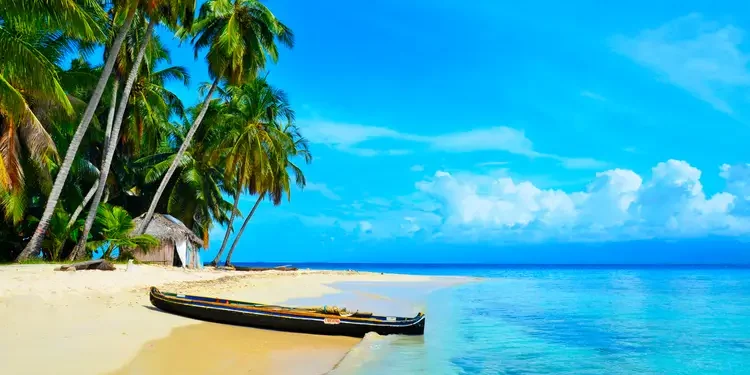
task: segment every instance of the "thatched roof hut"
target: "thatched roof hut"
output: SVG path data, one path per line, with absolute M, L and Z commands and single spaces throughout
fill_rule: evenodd
M 151 221 L 146 229 L 145 233 L 155 237 L 159 241 L 159 245 L 152 248 L 145 252 L 138 250 L 133 251 L 134 257 L 140 261 L 147 263 L 158 263 L 167 265 L 182 266 L 189 266 L 198 267 L 202 265 L 199 254 L 199 249 L 204 247 L 203 241 L 181 222 L 172 216 L 155 213 Z M 136 229 L 143 220 L 145 213 L 133 220 Z

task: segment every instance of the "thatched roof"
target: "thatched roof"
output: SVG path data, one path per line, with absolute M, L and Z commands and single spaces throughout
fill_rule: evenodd
M 170 215 L 164 215 L 155 213 L 145 233 L 153 236 L 161 242 L 168 240 L 176 243 L 181 240 L 189 242 L 196 248 L 203 248 L 203 241 L 190 230 L 180 221 Z M 143 220 L 145 214 L 143 214 L 133 220 L 136 229 Z

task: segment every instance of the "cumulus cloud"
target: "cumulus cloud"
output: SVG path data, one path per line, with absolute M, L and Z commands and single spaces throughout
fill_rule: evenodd
M 732 166 L 724 163 L 720 168 L 720 176 L 726 180 L 726 192 L 735 197 L 734 204 L 734 212 L 743 216 L 750 216 L 750 164 L 739 164 Z
M 505 242 L 572 241 L 579 242 L 616 241 L 654 238 L 671 239 L 698 237 L 709 235 L 730 236 L 750 236 L 750 164 L 721 165 L 718 174 L 726 182 L 723 191 L 707 195 L 701 182 L 702 172 L 685 161 L 668 160 L 659 163 L 642 175 L 627 169 L 611 169 L 596 173 L 583 189 L 573 192 L 539 187 L 531 182 L 505 176 L 477 174 L 465 172 L 452 173 L 437 171 L 430 177 L 415 183 L 413 193 L 391 201 L 386 210 L 373 199 L 364 200 L 356 209 L 339 218 L 318 216 L 305 218 L 307 224 L 340 227 L 349 233 L 368 238 L 414 237 L 423 240 Z
M 584 190 L 570 193 L 554 189 L 541 189 L 526 181 L 515 181 L 509 177 L 493 178 L 487 176 L 467 174 L 452 174 L 438 170 L 431 179 L 416 183 L 417 190 L 438 202 L 440 215 L 444 218 L 441 231 L 448 235 L 460 236 L 466 233 L 473 233 L 486 239 L 497 238 L 519 241 L 549 239 L 588 241 L 648 238 L 660 237 L 664 238 L 700 236 L 711 234 L 724 235 L 750 234 L 750 165 L 722 166 L 721 175 L 727 182 L 727 190 L 707 197 L 700 181 L 701 171 L 684 161 L 668 160 L 653 167 L 649 176 L 645 178 L 630 170 L 614 169 L 597 173 Z

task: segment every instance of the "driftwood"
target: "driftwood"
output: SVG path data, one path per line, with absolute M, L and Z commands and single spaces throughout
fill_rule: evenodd
M 299 269 L 296 267 L 289 266 L 267 267 L 250 267 L 236 266 L 233 268 L 237 271 L 267 271 L 271 270 L 280 271 L 296 271 Z
M 88 270 L 102 270 L 111 271 L 116 269 L 114 265 L 110 262 L 106 260 L 102 259 L 97 259 L 99 260 L 94 260 L 81 262 L 68 265 L 64 265 L 54 270 L 61 271 L 65 271 Z

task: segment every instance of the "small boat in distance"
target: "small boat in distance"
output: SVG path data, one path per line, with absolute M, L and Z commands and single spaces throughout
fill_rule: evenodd
M 362 337 L 369 332 L 375 332 L 381 335 L 399 334 L 406 335 L 424 335 L 425 315 L 420 312 L 414 318 L 401 317 L 377 316 L 370 313 L 352 312 L 334 307 L 287 307 L 179 294 L 162 292 L 151 286 L 150 293 L 150 301 L 157 308 L 163 311 L 187 317 L 218 323 L 283 331 L 327 335 Z

